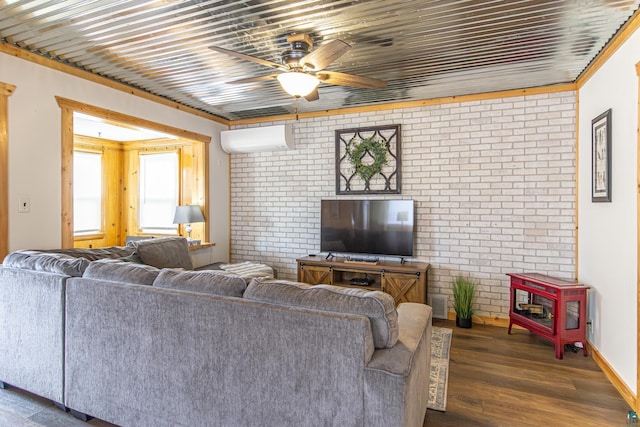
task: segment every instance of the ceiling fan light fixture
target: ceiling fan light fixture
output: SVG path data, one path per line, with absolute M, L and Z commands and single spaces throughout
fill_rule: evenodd
M 304 97 L 310 94 L 319 84 L 319 80 L 314 76 L 301 72 L 287 72 L 278 75 L 277 78 L 284 90 L 291 95 L 295 97 Z

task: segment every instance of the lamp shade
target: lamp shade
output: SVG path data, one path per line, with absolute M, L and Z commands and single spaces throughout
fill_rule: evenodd
M 182 206 L 177 206 L 176 209 L 173 222 L 175 224 L 188 224 L 201 222 L 205 221 L 201 208 L 197 205 L 186 205 Z
M 287 72 L 278 75 L 277 78 L 284 90 L 291 95 L 297 97 L 303 97 L 311 93 L 319 84 L 319 80 L 314 76 L 301 72 Z

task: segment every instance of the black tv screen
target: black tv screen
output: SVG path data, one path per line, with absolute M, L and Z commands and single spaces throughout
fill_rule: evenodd
M 414 240 L 414 200 L 321 200 L 321 252 L 369 254 L 397 256 L 413 256 Z

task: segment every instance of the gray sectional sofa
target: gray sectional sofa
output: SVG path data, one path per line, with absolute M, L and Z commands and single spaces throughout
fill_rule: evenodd
M 423 426 L 428 396 L 431 325 L 431 307 L 419 304 L 401 304 L 396 310 L 391 297 L 380 292 L 274 280 L 244 278 L 220 271 L 194 271 L 127 262 L 141 255 L 136 248 L 127 256 L 88 261 L 66 254 L 34 253 L 17 263 L 10 253 L 0 271 L 0 380 L 48 398 L 71 410 L 125 426 Z

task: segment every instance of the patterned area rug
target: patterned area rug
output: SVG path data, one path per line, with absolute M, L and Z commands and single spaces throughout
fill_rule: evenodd
M 431 409 L 444 412 L 446 409 L 449 360 L 449 355 L 452 333 L 452 329 L 437 327 L 432 327 L 431 354 L 431 360 L 429 394 L 428 408 Z

